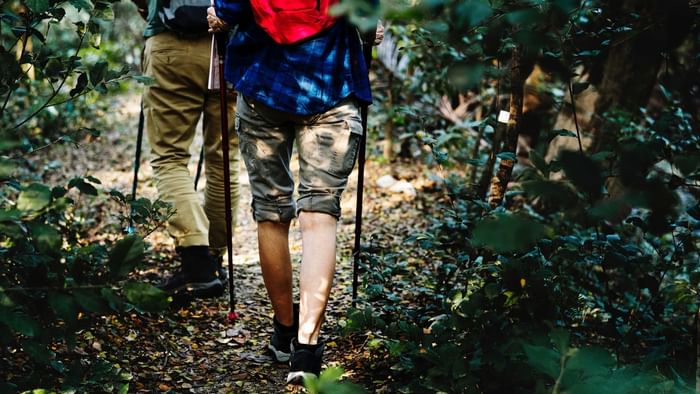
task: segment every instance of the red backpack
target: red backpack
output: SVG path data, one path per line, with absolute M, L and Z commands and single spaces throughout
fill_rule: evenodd
M 332 5 L 337 4 L 340 0 L 250 0 L 256 22 L 272 39 L 281 44 L 292 44 L 314 35 L 333 25 L 337 19 L 327 14 Z

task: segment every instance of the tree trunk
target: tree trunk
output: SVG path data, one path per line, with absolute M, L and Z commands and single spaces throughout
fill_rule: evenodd
M 394 137 L 393 110 L 393 85 L 394 75 L 390 72 L 388 77 L 387 100 L 387 106 L 390 110 L 388 118 L 384 125 L 383 131 L 384 131 L 383 151 L 383 155 L 385 159 L 389 162 L 393 159 L 393 141 Z
M 513 48 L 511 63 L 511 71 L 510 92 L 509 115 L 508 125 L 506 129 L 503 148 L 501 152 L 508 152 L 513 154 L 512 159 L 501 158 L 499 167 L 496 175 L 492 178 L 490 190 L 489 203 L 491 207 L 496 207 L 502 203 L 509 182 L 511 178 L 513 168 L 516 161 L 515 157 L 517 146 L 519 132 L 520 120 L 522 116 L 525 78 L 527 74 L 527 67 L 525 67 L 520 47 Z

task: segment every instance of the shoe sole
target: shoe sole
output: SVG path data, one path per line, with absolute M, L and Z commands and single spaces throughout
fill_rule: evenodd
M 303 385 L 305 379 L 310 378 L 315 378 L 318 376 L 310 372 L 298 371 L 293 372 L 289 372 L 287 376 L 286 383 L 293 385 Z
M 268 348 L 272 354 L 274 359 L 278 362 L 283 363 L 288 362 L 291 356 L 291 353 L 287 353 L 276 349 L 272 344 L 268 344 Z
M 170 294 L 174 294 L 182 292 L 185 292 L 197 298 L 209 298 L 221 296 L 224 292 L 224 288 L 222 283 L 218 278 L 208 282 L 189 283 L 169 291 Z

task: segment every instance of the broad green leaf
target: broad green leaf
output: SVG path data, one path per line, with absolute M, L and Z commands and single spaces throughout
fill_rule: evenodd
M 517 160 L 516 156 L 514 152 L 502 152 L 496 155 L 501 160 L 506 160 L 515 161 Z
M 472 243 L 479 246 L 484 246 L 493 250 L 499 253 L 505 253 L 523 251 L 534 244 L 541 238 L 544 233 L 544 225 L 518 216 L 510 215 L 500 215 L 493 218 L 488 218 L 483 220 L 477 224 L 473 232 Z
M 91 5 L 89 1 L 87 0 L 69 0 L 69 3 L 74 7 L 79 10 L 89 10 L 91 9 Z
M 118 241 L 111 250 L 108 263 L 111 275 L 113 279 L 121 279 L 125 277 L 139 264 L 143 261 L 145 253 L 144 251 L 145 247 L 143 239 L 136 235 L 130 235 Z
M 22 211 L 29 212 L 33 212 L 41 210 L 48 206 L 51 201 L 51 192 L 48 186 L 37 183 L 33 183 L 24 189 L 20 194 L 17 201 L 17 208 Z
M 104 80 L 107 71 L 108 63 L 103 61 L 101 61 L 89 68 L 89 76 L 90 82 L 93 86 L 97 86 L 101 82 Z
M 102 297 L 106 300 L 112 310 L 119 312 L 123 311 L 124 307 L 124 302 L 115 292 L 115 291 L 110 288 L 102 288 L 101 293 Z
M 28 226 L 32 240 L 38 252 L 42 253 L 42 254 L 55 256 L 60 254 L 62 243 L 62 238 L 60 233 L 51 225 L 43 223 L 29 223 Z
M 36 14 L 39 14 L 44 12 L 48 10 L 50 6 L 48 0 L 25 0 L 25 2 L 27 6 L 30 10 Z
M 75 290 L 74 294 L 74 298 L 80 306 L 85 310 L 89 312 L 98 313 L 105 313 L 109 311 L 108 305 L 102 297 L 98 295 L 96 291 L 84 289 Z
M 595 197 L 601 194 L 603 183 L 603 178 L 597 163 L 581 153 L 572 151 L 563 151 L 560 156 L 560 163 L 567 177 L 580 191 L 585 192 Z
M 13 221 L 18 220 L 22 217 L 22 212 L 20 210 L 16 209 L 12 209 L 8 210 L 0 210 L 0 222 L 9 221 Z
M 170 298 L 167 293 L 150 284 L 138 282 L 127 282 L 124 287 L 124 293 L 128 301 L 141 311 L 150 312 L 158 312 L 167 308 L 170 302 Z
M 577 370 L 583 371 L 586 376 L 592 376 L 610 373 L 617 363 L 608 350 L 596 347 L 589 347 L 587 348 L 573 349 L 566 363 L 566 369 Z
M 146 86 L 147 86 L 151 85 L 155 83 L 155 79 L 151 77 L 143 75 L 134 75 L 136 76 L 132 76 L 132 79 Z
M 674 157 L 673 163 L 685 176 L 692 174 L 700 169 L 700 155 L 682 155 Z
M 67 294 L 63 293 L 54 292 L 49 295 L 48 300 L 49 305 L 54 311 L 56 315 L 67 321 L 75 321 L 77 317 L 78 311 L 78 306 L 72 295 Z
M 579 197 L 575 191 L 570 186 L 563 182 L 544 180 L 537 180 L 524 182 L 522 185 L 527 194 L 533 197 L 540 197 L 545 203 L 554 205 L 555 207 L 568 208 L 575 206 L 580 202 Z
M 17 164 L 13 161 L 8 159 L 2 158 L 0 158 L 0 179 L 6 179 L 11 177 L 17 168 Z
M 87 195 L 98 196 L 98 190 L 91 184 L 85 181 L 86 178 L 77 177 L 70 180 L 68 186 L 69 188 L 74 187 L 78 189 L 82 193 Z
M 544 176 L 545 178 L 549 177 L 550 170 L 548 165 L 544 159 L 539 153 L 536 149 L 532 149 L 529 153 L 530 160 L 536 169 L 540 171 Z
M 566 353 L 569 347 L 570 335 L 568 331 L 561 329 L 556 329 L 549 333 L 550 338 L 561 355 L 562 354 Z
M 553 379 L 555 379 L 559 376 L 560 370 L 560 357 L 558 353 L 547 347 L 524 344 L 523 348 L 527 357 L 529 364 L 538 371 L 547 375 Z
M 0 309 L 0 321 L 6 325 L 16 333 L 29 337 L 33 337 L 39 333 L 40 326 L 34 319 L 21 312 L 9 311 L 5 309 Z
M 44 364 L 47 364 L 54 358 L 55 354 L 47 348 L 47 346 L 34 341 L 28 340 L 22 342 L 22 347 L 25 353 L 29 355 L 34 361 Z
M 88 85 L 88 78 L 87 74 L 84 72 L 78 76 L 76 83 L 76 86 L 72 89 L 71 89 L 69 93 L 71 97 L 73 97 L 83 92 Z
M 457 7 L 457 19 L 458 23 L 471 27 L 475 26 L 491 16 L 494 13 L 488 1 L 482 0 L 466 0 L 459 3 Z

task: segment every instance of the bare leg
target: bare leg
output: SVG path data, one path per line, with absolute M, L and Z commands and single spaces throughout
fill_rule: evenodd
M 298 341 L 302 344 L 317 344 L 320 330 L 332 285 L 336 261 L 336 233 L 337 219 L 330 215 L 324 213 L 308 212 L 301 212 L 299 218 L 302 235 L 302 259 L 300 279 L 300 322 L 298 334 Z
M 277 321 L 286 326 L 292 326 L 293 322 L 292 301 L 292 273 L 288 239 L 289 223 L 258 222 L 258 238 L 260 261 L 264 281 Z

